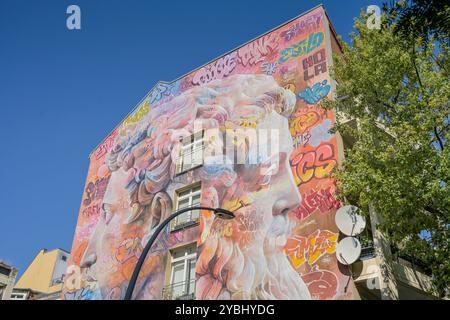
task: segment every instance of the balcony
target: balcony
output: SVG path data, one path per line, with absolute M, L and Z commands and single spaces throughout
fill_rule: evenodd
M 165 287 L 163 289 L 162 295 L 164 300 L 195 300 L 195 279 L 186 281 L 175 283 Z
M 369 244 L 368 246 L 362 248 L 360 256 L 358 260 L 365 260 L 373 258 L 376 256 L 375 250 L 373 244 Z

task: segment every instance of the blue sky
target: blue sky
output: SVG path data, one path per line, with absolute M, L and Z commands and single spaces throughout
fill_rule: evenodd
M 88 154 L 111 131 L 158 80 L 170 81 L 323 2 L 337 32 L 348 42 L 354 18 L 364 8 L 371 4 L 381 5 L 382 1 L 371 0 L 289 1 L 258 0 L 250 1 L 185 1 L 92 0 L 48 1 L 0 0 L 0 140 L 2 144 L 0 154 L 0 258 L 16 266 L 21 274 L 41 248 L 62 248 L 70 251 L 88 165 Z M 71 3 L 81 7 L 81 30 L 69 31 L 66 27 L 66 9 Z

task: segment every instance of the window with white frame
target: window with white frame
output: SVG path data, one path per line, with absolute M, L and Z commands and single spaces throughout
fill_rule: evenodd
M 0 300 L 3 300 L 3 294 L 5 290 L 6 286 L 0 286 Z
M 11 300 L 26 300 L 27 296 L 26 298 L 26 293 L 15 293 L 11 295 Z
M 175 210 L 185 209 L 184 208 L 196 206 L 200 206 L 201 190 L 201 184 L 197 184 L 191 187 L 184 188 L 176 192 L 176 206 Z M 200 217 L 200 210 L 191 210 L 181 214 L 174 219 L 172 223 L 172 230 L 178 229 L 194 224 L 198 222 Z
M 195 278 L 196 260 L 197 256 L 196 251 L 196 245 L 193 244 L 189 246 L 171 250 L 171 265 L 170 284 L 164 289 L 164 298 L 173 300 L 182 299 L 194 299 L 195 295 Z
M 190 170 L 203 164 L 203 158 L 204 140 L 203 131 L 200 131 L 192 135 L 184 138 L 183 138 L 178 162 L 177 165 L 177 173 L 182 173 Z

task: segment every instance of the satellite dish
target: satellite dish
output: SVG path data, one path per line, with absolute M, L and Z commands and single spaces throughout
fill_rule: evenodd
M 360 257 L 361 251 L 361 245 L 358 239 L 353 237 L 346 237 L 339 242 L 336 247 L 336 257 L 340 263 L 345 265 L 349 265 L 353 263 Z
M 338 228 L 342 233 L 348 236 L 355 236 L 360 234 L 364 229 L 366 225 L 366 222 L 364 217 L 358 214 L 359 210 L 356 206 L 351 205 L 347 205 L 338 209 L 335 216 L 335 221 Z

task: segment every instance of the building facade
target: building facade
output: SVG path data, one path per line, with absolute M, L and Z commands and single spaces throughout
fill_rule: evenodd
M 11 295 L 11 300 L 35 300 L 41 295 L 43 295 L 40 292 L 32 290 L 33 289 L 20 289 L 14 288 Z
M 57 300 L 61 295 L 65 274 L 70 256 L 70 253 L 61 249 L 47 250 L 42 248 L 18 280 L 14 287 L 13 294 L 13 298 L 16 300 L 25 300 L 45 298 L 51 297 Z
M 15 268 L 1 261 L 0 262 L 0 300 L 7 300 L 11 299 L 11 296 L 14 285 L 18 270 Z
M 333 99 L 335 84 L 329 74 L 333 55 L 341 51 L 337 38 L 323 7 L 318 6 L 207 64 L 171 82 L 159 82 L 131 112 L 92 153 L 63 291 L 65 299 L 123 299 L 131 275 L 144 246 L 157 227 L 175 210 L 197 205 L 223 208 L 235 212 L 234 220 L 219 220 L 208 210 L 192 210 L 176 218 L 162 233 L 149 253 L 138 278 L 133 299 L 361 299 L 353 279 L 355 274 L 351 267 L 339 264 L 334 253 L 340 235 L 334 221 L 336 211 L 342 204 L 335 198 L 336 186 L 330 175 L 343 159 L 344 141 L 340 135 L 328 132 L 335 122 L 335 114 L 320 107 L 322 99 Z
M 322 99 L 332 98 L 334 84 L 329 74 L 333 51 L 340 51 L 337 40 L 323 7 L 319 6 L 172 82 L 159 82 L 129 115 L 92 153 L 64 290 L 66 299 L 120 299 L 124 296 L 131 274 L 143 247 L 156 227 L 174 210 L 193 205 L 224 208 L 235 212 L 236 218 L 227 222 L 216 218 L 208 211 L 192 211 L 178 217 L 163 233 L 148 256 L 139 276 L 133 299 L 353 299 L 358 297 L 348 267 L 338 265 L 334 252 L 339 235 L 333 216 L 340 204 L 335 197 L 335 185 L 329 174 L 338 164 L 341 148 L 337 136 L 328 132 L 335 120 L 333 112 L 326 112 L 319 106 Z

